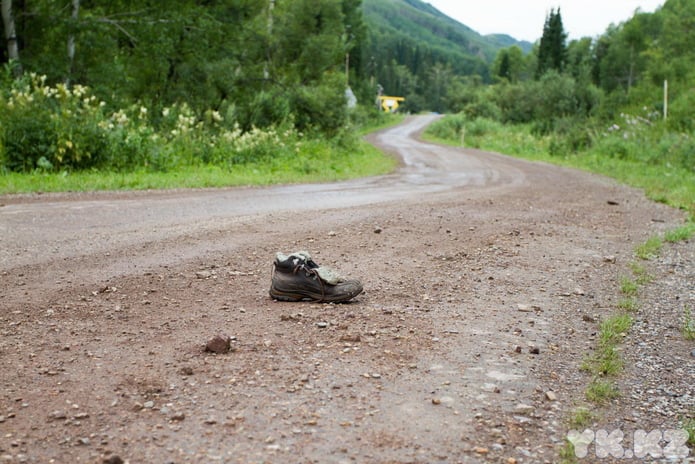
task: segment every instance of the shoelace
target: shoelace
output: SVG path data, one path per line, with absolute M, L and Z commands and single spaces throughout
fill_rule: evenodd
M 300 270 L 304 270 L 308 276 L 315 276 L 316 280 L 319 282 L 321 290 L 321 298 L 319 302 L 323 301 L 325 298 L 325 290 L 324 283 L 320 276 L 315 268 L 308 267 L 305 262 L 301 262 L 295 266 L 293 270 L 293 274 L 297 274 Z

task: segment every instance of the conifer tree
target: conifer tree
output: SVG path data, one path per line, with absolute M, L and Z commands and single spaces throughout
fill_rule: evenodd
M 545 22 L 543 33 L 540 42 L 538 53 L 538 65 L 536 75 L 537 79 L 550 70 L 555 70 L 562 73 L 566 62 L 567 52 L 566 40 L 567 36 L 564 30 L 560 9 L 556 10 L 552 9 Z

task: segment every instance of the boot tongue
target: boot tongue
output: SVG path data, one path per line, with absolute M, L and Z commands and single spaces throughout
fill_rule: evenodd
M 331 285 L 337 285 L 337 284 L 345 281 L 346 279 L 335 270 L 331 268 L 327 267 L 317 267 L 316 271 L 318 275 L 322 280 Z

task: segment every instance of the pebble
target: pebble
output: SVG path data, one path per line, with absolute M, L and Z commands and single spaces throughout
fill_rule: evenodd
M 552 391 L 546 391 L 545 395 L 548 400 L 551 401 L 556 401 L 557 399 L 557 395 Z
M 535 408 L 531 405 L 520 403 L 515 407 L 514 412 L 520 414 L 528 414 L 534 411 Z
M 123 458 L 119 458 L 121 457 L 117 455 L 113 455 L 109 457 L 105 459 L 104 458 L 103 464 L 124 464 Z
M 220 354 L 223 353 L 228 352 L 230 348 L 231 338 L 227 335 L 219 334 L 214 337 L 206 343 L 205 348 L 206 351 L 212 352 Z
M 152 401 L 147 401 L 143 403 L 143 408 L 148 409 L 152 409 L 154 406 L 154 402 Z
M 67 415 L 65 411 L 58 410 L 51 412 L 48 416 L 50 420 L 63 420 L 67 418 Z
M 318 328 L 324 328 L 328 327 L 328 323 L 326 322 L 319 322 L 316 324 Z
M 691 353 L 691 356 L 695 357 L 695 351 L 694 349 Z

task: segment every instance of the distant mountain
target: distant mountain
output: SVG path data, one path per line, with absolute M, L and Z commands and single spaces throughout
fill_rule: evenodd
M 404 106 L 407 111 L 420 111 L 425 109 L 440 111 L 447 107 L 447 90 L 456 77 L 475 76 L 483 82 L 490 82 L 490 66 L 500 49 L 517 45 L 525 52 L 531 51 L 532 44 L 518 41 L 507 35 L 497 34 L 483 36 L 469 27 L 449 17 L 430 4 L 419 0 L 362 0 L 363 16 L 368 38 L 362 46 L 360 57 L 361 74 L 373 85 L 379 84 L 386 94 L 402 96 L 406 98 Z M 374 90 L 365 87 L 365 95 Z
M 432 50 L 437 55 L 450 57 L 452 62 L 462 59 L 470 64 L 478 60 L 489 63 L 494 59 L 499 49 L 518 44 L 527 53 L 533 45 L 528 42 L 518 41 L 507 35 L 497 34 L 483 36 L 467 26 L 449 17 L 430 4 L 419 0 L 363 0 L 363 8 L 367 27 L 374 42 L 372 47 L 384 47 L 399 41 L 407 43 L 412 47 Z

